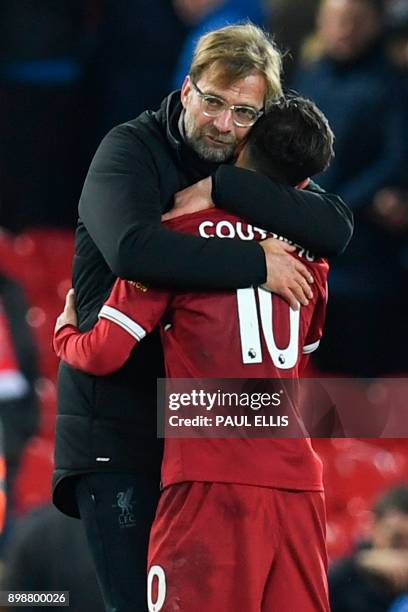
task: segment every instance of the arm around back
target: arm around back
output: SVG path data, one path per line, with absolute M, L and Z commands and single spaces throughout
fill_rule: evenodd
M 251 171 L 233 166 L 221 165 L 213 177 L 213 199 L 217 206 L 234 213 L 265 229 L 291 239 L 319 255 L 328 256 L 338 255 L 345 249 L 353 233 L 353 217 L 351 212 L 339 196 L 327 193 L 312 182 L 308 188 L 303 190 L 275 183 L 267 177 Z
M 165 179 L 160 176 L 150 150 L 140 139 L 130 123 L 116 127 L 104 138 L 91 164 L 84 186 L 79 206 L 79 214 L 92 239 L 115 275 L 126 279 L 146 281 L 159 285 L 183 288 L 202 288 L 227 289 L 262 284 L 266 278 L 265 258 L 261 247 L 254 242 L 214 239 L 209 240 L 172 231 L 161 226 L 161 217 L 164 207 L 161 197 L 160 181 Z

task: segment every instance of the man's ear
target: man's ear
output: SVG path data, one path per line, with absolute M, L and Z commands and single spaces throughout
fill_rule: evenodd
M 295 187 L 298 189 L 306 189 L 310 182 L 310 178 L 306 178 L 300 183 Z
M 187 75 L 184 80 L 181 90 L 180 98 L 184 109 L 185 107 L 186 109 L 187 100 L 189 95 L 191 91 L 191 81 L 189 75 Z

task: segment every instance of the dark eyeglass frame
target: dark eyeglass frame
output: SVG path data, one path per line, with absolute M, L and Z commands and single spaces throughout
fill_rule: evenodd
M 201 101 L 205 101 L 210 98 L 213 99 L 218 100 L 222 105 L 219 111 L 211 113 L 202 110 L 203 114 L 208 117 L 217 117 L 227 110 L 232 110 L 232 122 L 238 127 L 252 127 L 255 123 L 264 113 L 264 108 L 259 109 L 259 110 L 251 106 L 239 104 L 230 105 L 220 97 L 213 94 L 207 94 L 201 91 L 195 82 L 191 78 L 190 81 L 193 87 L 193 88 L 199 97 Z M 243 123 L 236 119 L 235 113 L 241 109 L 245 111 L 250 111 L 254 113 L 254 120 L 247 123 Z

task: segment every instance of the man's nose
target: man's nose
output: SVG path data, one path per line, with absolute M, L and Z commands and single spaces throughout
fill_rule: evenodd
M 221 114 L 214 119 L 213 124 L 217 128 L 219 132 L 229 132 L 233 129 L 232 110 L 230 109 L 225 109 Z

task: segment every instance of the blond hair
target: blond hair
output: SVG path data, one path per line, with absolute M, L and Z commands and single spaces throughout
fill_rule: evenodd
M 252 74 L 261 74 L 265 79 L 267 87 L 265 99 L 266 108 L 278 97 L 282 95 L 281 78 L 282 61 L 280 53 L 271 37 L 261 29 L 251 24 L 229 26 L 210 32 L 200 38 L 196 47 L 190 70 L 190 76 L 193 81 L 198 81 L 204 72 L 211 68 L 211 80 L 215 83 L 225 86 L 242 79 Z

